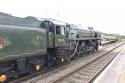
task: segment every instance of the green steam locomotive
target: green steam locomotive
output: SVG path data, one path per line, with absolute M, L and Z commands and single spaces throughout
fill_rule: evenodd
M 78 26 L 71 24 L 70 24 L 52 19 L 44 18 L 27 17 L 25 18 L 16 17 L 8 15 L 0 15 L 0 82 L 5 82 L 3 81 L 9 80 L 14 77 L 29 72 L 27 73 L 32 73 L 37 71 L 41 71 L 45 69 L 47 67 L 51 67 L 71 60 L 75 58 L 83 55 L 87 53 L 97 51 L 100 43 L 101 35 L 99 32 L 94 31 L 92 27 L 79 29 L 82 26 Z

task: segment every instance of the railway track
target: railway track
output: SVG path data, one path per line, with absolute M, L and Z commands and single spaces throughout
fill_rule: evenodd
M 97 58 L 91 62 L 76 70 L 69 73 L 63 77 L 59 79 L 54 81 L 54 83 L 92 83 L 96 78 L 108 65 L 117 55 L 120 51 L 121 49 L 122 48 L 118 48 L 119 46 L 117 47 L 115 48 L 105 54 L 104 54 L 101 56 Z
M 59 71 L 64 69 L 64 70 L 69 67 L 67 67 L 68 65 L 66 67 L 64 66 L 63 68 L 59 68 L 60 69 L 54 70 L 55 68 L 52 68 L 51 70 L 54 70 L 54 71 L 51 72 L 52 71 L 48 72 L 48 71 L 45 71 L 48 72 L 47 74 L 43 74 L 42 76 L 40 74 L 42 74 L 42 72 L 39 72 L 31 75 L 24 76 L 18 79 L 14 80 L 9 83 L 19 83 L 19 82 L 24 81 L 24 83 L 33 83 L 35 82 L 38 81 L 39 83 L 42 83 L 42 82 L 45 83 L 46 78 L 51 74 L 51 75 L 54 74 L 54 72 L 57 73 Z M 112 46 L 116 46 L 116 44 L 112 44 L 112 45 L 104 46 L 104 48 L 103 49 L 106 49 Z M 90 56 L 88 56 L 85 58 L 87 60 L 88 58 L 93 57 L 91 55 L 93 55 L 92 53 Z M 50 81 L 50 83 L 52 83 L 52 82 L 58 82 L 60 79 L 57 80 L 54 80 L 54 81 Z M 61 80 L 62 80 L 62 78 L 64 79 L 65 78 L 65 76 L 62 77 Z M 30 80 L 27 81 L 24 81 L 24 80 L 30 79 Z M 102 53 L 102 51 L 101 52 L 99 52 L 100 55 Z M 94 54 L 95 55 L 99 53 L 96 53 Z M 74 63 L 69 65 L 73 65 Z M 35 76 L 38 76 L 38 77 L 35 77 Z M 32 77 L 35 77 L 35 78 L 32 78 Z M 38 75 L 40 75 L 39 77 Z M 31 78 L 33 79 L 31 80 Z M 89 60 L 88 61 L 89 62 Z M 41 80 L 41 79 L 43 79 Z M 46 83 L 48 83 L 46 82 Z M 84 64 L 85 65 L 85 64 Z M 73 71 L 72 72 L 73 72 Z M 44 72 L 45 73 L 45 72 Z M 68 73 L 67 73 L 68 74 Z M 67 75 L 66 76 L 67 76 Z
M 43 79 L 42 78 L 38 80 L 37 79 L 37 83 L 91 83 L 105 68 L 115 57 L 120 51 L 121 49 L 121 47 L 124 43 L 116 45 L 115 46 L 114 48 L 112 45 L 112 47 L 105 49 L 108 51 L 103 52 L 105 51 L 101 51 L 98 55 L 98 58 L 97 56 L 90 60 L 86 60 L 81 63 L 78 64 L 76 61 L 77 65 L 74 65 L 69 68 L 65 69 L 64 70 L 57 73 L 53 75 L 51 75 L 47 78 Z M 102 52 L 104 53 L 101 53 Z

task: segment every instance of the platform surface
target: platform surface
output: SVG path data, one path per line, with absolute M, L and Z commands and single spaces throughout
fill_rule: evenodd
M 117 57 L 116 55 L 116 57 L 108 66 L 98 77 L 93 83 L 125 83 L 125 45 L 124 45 L 122 50 L 121 51 L 118 55 Z

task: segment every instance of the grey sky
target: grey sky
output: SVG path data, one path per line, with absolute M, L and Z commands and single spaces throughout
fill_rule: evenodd
M 85 27 L 89 26 L 93 26 L 95 29 L 103 32 L 112 33 L 117 33 L 124 34 L 125 36 L 125 1 L 123 0 L 19 0 L 1 0 L 0 3 L 0 11 L 3 12 L 10 13 L 15 16 L 23 17 L 30 16 L 45 17 L 49 17 L 64 21 L 71 23 L 74 23 L 83 25 Z

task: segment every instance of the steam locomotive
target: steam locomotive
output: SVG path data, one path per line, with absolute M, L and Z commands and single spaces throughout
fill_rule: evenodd
M 71 60 L 77 57 L 81 56 L 90 52 L 98 51 L 98 47 L 100 43 L 101 35 L 100 33 L 95 31 L 92 27 L 86 28 L 81 28 L 81 26 L 73 25 L 75 24 L 70 24 L 52 19 L 46 18 L 41 18 L 29 17 L 23 18 L 7 15 L 0 15 L 0 82 L 3 82 L 17 76 L 28 72 L 30 73 L 38 71 L 42 71 L 44 68 L 49 67 L 63 63 Z

